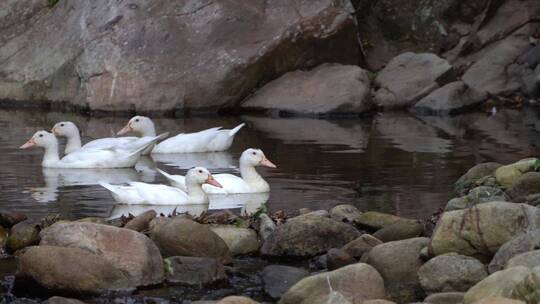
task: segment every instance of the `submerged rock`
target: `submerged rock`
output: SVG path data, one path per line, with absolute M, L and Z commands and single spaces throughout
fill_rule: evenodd
M 420 267 L 418 271 L 418 277 L 423 288 L 427 293 L 448 292 L 464 292 L 483 279 L 488 275 L 486 268 L 481 262 L 471 257 L 455 254 L 445 254 L 433 258 Z
M 457 81 L 448 84 L 432 92 L 427 96 L 418 101 L 412 108 L 414 112 L 422 114 L 437 115 L 443 115 L 454 114 L 478 105 L 482 102 L 487 99 L 487 93 L 468 87 L 463 81 Z
M 40 245 L 45 245 L 78 248 L 83 249 L 98 255 L 110 262 L 118 269 L 124 272 L 132 286 L 146 286 L 161 283 L 164 277 L 163 268 L 163 261 L 160 253 L 156 245 L 146 236 L 132 230 L 105 225 L 85 222 L 69 222 L 65 223 L 57 223 L 41 232 L 41 240 Z
M 310 257 L 325 252 L 331 248 L 340 247 L 359 236 L 359 232 L 355 228 L 350 225 L 327 218 L 323 217 L 307 217 L 303 216 L 290 220 L 277 228 L 274 232 L 264 243 L 261 249 L 262 254 L 268 256 L 281 257 L 285 256 L 296 257 Z
M 381 299 L 386 297 L 385 291 L 384 282 L 381 276 L 372 266 L 362 263 L 357 263 L 330 272 L 326 272 L 304 278 L 297 283 L 284 294 L 279 303 L 282 304 L 308 304 L 325 303 L 324 301 L 331 292 L 335 291 L 341 294 L 349 301 L 353 303 L 362 303 L 367 300 L 374 299 Z
M 18 271 L 18 275 L 31 278 L 41 285 L 49 289 L 91 293 L 98 294 L 108 291 L 128 290 L 134 287 L 124 272 L 116 267 L 113 263 L 101 256 L 79 248 L 62 247 L 52 246 L 37 246 L 28 248 L 19 258 Z
M 279 299 L 289 288 L 295 284 L 300 280 L 309 275 L 308 271 L 304 269 L 281 265 L 270 265 L 265 267 L 262 273 L 262 278 L 265 292 L 274 299 Z
M 220 238 L 224 240 L 233 255 L 246 254 L 257 252 L 259 248 L 259 243 L 257 237 L 257 233 L 253 229 L 247 228 L 241 228 L 231 225 L 211 225 L 210 230 L 217 234 Z
M 232 261 L 231 253 L 226 243 L 206 225 L 199 224 L 189 219 L 180 217 L 175 217 L 170 219 L 156 219 L 152 221 L 150 234 L 152 239 L 160 249 L 161 253 L 164 257 L 177 256 L 212 257 L 217 259 L 226 265 Z
M 402 108 L 410 106 L 431 92 L 450 81 L 452 77 L 449 77 L 452 72 L 452 67 L 446 60 L 441 58 L 434 54 L 424 53 L 415 53 L 407 52 L 394 57 L 377 75 L 374 82 L 376 89 L 374 102 L 378 105 L 384 108 Z
M 263 109 L 271 112 L 280 112 L 304 115 L 332 115 L 361 113 L 370 110 L 371 106 L 370 97 L 370 81 L 367 72 L 358 66 L 334 64 L 323 64 L 310 71 L 296 71 L 290 72 L 265 85 L 243 103 L 242 107 L 246 109 Z
M 175 256 L 164 259 L 164 263 L 166 272 L 166 281 L 169 283 L 178 284 L 195 285 L 199 286 L 206 285 L 226 280 L 226 277 L 223 265 L 219 261 L 214 258 L 202 257 L 189 257 Z
M 14 225 L 11 229 L 6 243 L 7 247 L 13 251 L 16 251 L 28 246 L 35 245 L 39 243 L 40 239 L 39 232 L 40 234 L 40 228 L 39 223 L 31 220 L 25 220 Z
M 500 270 L 504 268 L 509 260 L 514 257 L 522 253 L 528 252 L 534 250 L 540 246 L 540 229 L 536 229 L 532 230 L 526 231 L 517 235 L 502 245 L 496 253 L 492 259 L 488 267 L 490 274 Z
M 540 210 L 535 207 L 522 204 L 517 204 L 505 202 L 490 202 L 474 206 L 474 207 L 463 210 L 450 211 L 443 213 L 432 236 L 430 248 L 435 255 L 440 255 L 445 253 L 454 252 L 465 255 L 476 255 L 491 256 L 506 242 L 523 231 L 534 229 L 540 225 Z

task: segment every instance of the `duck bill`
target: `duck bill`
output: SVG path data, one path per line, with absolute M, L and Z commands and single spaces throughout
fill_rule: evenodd
M 123 135 L 127 133 L 132 132 L 133 130 L 130 124 L 128 123 L 124 128 L 117 132 L 117 135 Z
M 34 139 L 31 139 L 26 142 L 26 143 L 19 147 L 19 149 L 26 149 L 31 147 L 36 146 L 36 141 L 35 143 Z
M 56 127 L 53 127 L 51 130 L 51 131 L 55 136 L 59 136 L 58 131 L 57 133 Z
M 266 158 L 262 158 L 264 159 L 260 162 L 260 165 L 271 168 L 276 168 L 278 167 Z
M 223 187 L 218 181 L 214 179 L 212 175 L 210 175 L 206 181 L 206 183 L 219 188 L 223 188 Z

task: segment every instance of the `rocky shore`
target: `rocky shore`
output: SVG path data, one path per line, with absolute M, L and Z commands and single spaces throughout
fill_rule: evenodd
M 389 214 L 372 211 L 360 211 L 353 205 L 340 204 L 329 210 L 300 209 L 297 215 L 287 215 L 282 212 L 268 214 L 262 209 L 250 216 L 240 216 L 226 210 L 194 217 L 184 214 L 162 215 L 150 210 L 136 217 L 130 216 L 109 220 L 91 217 L 69 222 L 52 215 L 36 222 L 16 212 L 0 212 L 0 245 L 18 261 L 13 288 L 4 291 L 4 300 L 38 303 L 39 295 L 24 299 L 20 295 L 28 295 L 28 286 L 54 296 L 46 303 L 102 303 L 126 296 L 135 301 L 198 303 L 397 303 L 465 303 L 535 303 L 539 302 L 540 276 L 540 211 L 537 207 L 540 194 L 540 159 L 530 158 L 512 164 L 482 163 L 468 170 L 455 184 L 456 197 L 450 200 L 444 210 L 425 220 L 408 219 Z M 167 296 L 152 292 L 168 286 L 178 286 L 208 290 L 201 298 Z M 60 298 L 59 295 L 77 299 Z
M 537 102 L 540 92 L 540 3 L 535 0 L 504 0 L 490 1 L 438 0 L 425 2 L 394 0 L 369 1 L 365 0 L 265 1 L 234 2 L 220 1 L 186 1 L 181 4 L 168 1 L 93 2 L 75 1 L 18 0 L 2 3 L 0 19 L 0 98 L 2 105 L 23 108 L 42 106 L 57 109 L 76 109 L 93 112 L 144 113 L 177 115 L 204 112 L 257 111 L 272 115 L 357 115 L 377 109 L 409 109 L 422 114 L 453 114 L 476 108 L 481 104 Z

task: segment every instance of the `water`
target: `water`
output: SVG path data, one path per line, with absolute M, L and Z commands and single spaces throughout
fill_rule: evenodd
M 144 157 L 135 169 L 81 170 L 41 169 L 42 149 L 19 150 L 18 147 L 40 129 L 50 129 L 57 121 L 70 120 L 76 123 L 83 132 L 83 141 L 108 136 L 119 130 L 128 120 L 124 117 L 91 118 L 65 113 L 46 113 L 27 111 L 0 111 L 0 208 L 20 211 L 36 217 L 59 213 L 62 217 L 74 219 L 90 216 L 110 217 L 137 210 L 115 205 L 108 191 L 96 185 L 96 181 L 105 179 L 115 183 L 137 180 L 162 183 L 166 181 L 152 169 L 158 167 L 172 173 L 183 173 L 192 166 L 206 166 L 213 172 L 238 173 L 238 155 L 249 146 L 263 149 L 269 159 L 277 165 L 277 169 L 260 168 L 259 172 L 267 179 L 272 189 L 269 196 L 244 196 L 211 198 L 210 209 L 237 208 L 250 212 L 264 203 L 269 211 L 284 210 L 291 214 L 304 207 L 314 209 L 329 208 L 339 203 L 351 203 L 363 210 L 379 210 L 413 218 L 425 218 L 444 205 L 452 195 L 453 182 L 468 169 L 479 162 L 492 161 L 508 163 L 539 153 L 536 144 L 540 129 L 538 114 L 534 109 L 519 110 L 503 109 L 492 115 L 477 113 L 450 118 L 416 117 L 407 113 L 385 113 L 362 119 L 320 120 L 304 118 L 278 119 L 250 116 L 215 118 L 155 119 L 158 132 L 167 131 L 172 134 L 194 131 L 216 126 L 232 127 L 243 121 L 248 124 L 239 133 L 231 149 L 226 152 Z M 205 207 L 197 206 L 194 210 L 204 211 Z M 163 209 L 164 213 L 171 211 L 168 207 Z

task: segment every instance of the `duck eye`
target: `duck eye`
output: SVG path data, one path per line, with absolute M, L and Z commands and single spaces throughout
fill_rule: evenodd
M 135 119 L 135 122 L 139 122 L 139 119 Z
M 199 173 L 203 173 L 203 171 L 202 170 L 198 170 Z
M 63 123 L 59 125 L 62 127 L 65 125 Z
M 43 137 L 43 134 L 40 134 L 39 137 Z
M 256 155 L 256 152 L 252 152 L 253 155 Z

